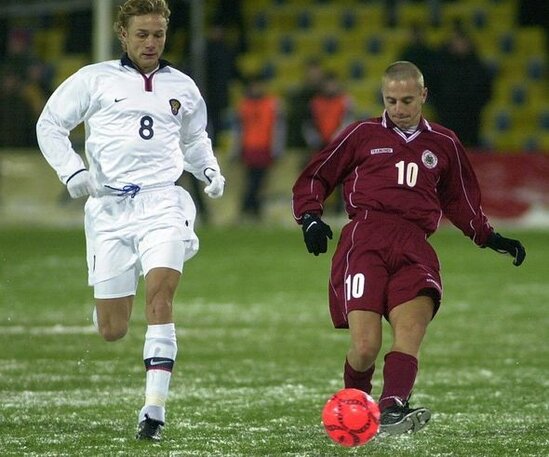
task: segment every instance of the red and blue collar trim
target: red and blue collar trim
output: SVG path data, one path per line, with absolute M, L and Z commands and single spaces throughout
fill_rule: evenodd
M 166 60 L 162 59 L 159 60 L 159 67 L 153 72 L 148 76 L 143 73 L 134 63 L 129 57 L 125 52 L 121 58 L 121 65 L 132 68 L 135 70 L 143 77 L 145 85 L 145 92 L 153 92 L 153 78 L 156 73 L 162 69 L 168 66 L 172 66 L 170 62 Z

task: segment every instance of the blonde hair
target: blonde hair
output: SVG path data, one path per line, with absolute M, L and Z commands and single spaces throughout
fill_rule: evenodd
M 127 29 L 131 17 L 152 14 L 156 14 L 165 18 L 168 24 L 171 12 L 165 0 L 128 0 L 119 7 L 117 18 L 114 24 L 114 29 L 125 51 L 125 44 L 122 38 L 122 32 Z
M 390 80 L 397 80 L 395 81 L 410 79 L 416 80 L 420 88 L 424 88 L 424 77 L 422 73 L 418 67 L 411 62 L 407 61 L 397 61 L 388 66 L 384 73 L 382 78 L 382 82 Z

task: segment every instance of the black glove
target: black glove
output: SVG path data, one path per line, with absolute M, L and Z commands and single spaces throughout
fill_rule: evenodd
M 502 236 L 498 233 L 491 233 L 486 243 L 485 247 L 489 247 L 499 253 L 504 254 L 510 254 L 514 258 L 513 263 L 516 266 L 520 266 L 523 262 L 525 258 L 526 254 L 524 246 L 517 240 L 506 238 Z
M 333 234 L 331 228 L 327 224 L 323 222 L 319 216 L 309 213 L 305 213 L 302 217 L 302 227 L 305 243 L 309 252 L 314 254 L 316 256 L 327 251 L 327 238 L 332 239 Z

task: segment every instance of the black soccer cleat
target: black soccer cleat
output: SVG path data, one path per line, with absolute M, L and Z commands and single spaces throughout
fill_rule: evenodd
M 160 441 L 163 427 L 164 423 L 160 421 L 150 418 L 147 413 L 144 420 L 139 423 L 137 432 L 136 439 L 143 440 Z
M 381 415 L 379 433 L 381 435 L 396 435 L 410 433 L 415 433 L 423 428 L 431 418 L 431 411 L 423 407 L 415 408 L 410 408 L 407 401 L 403 403 L 397 400 L 397 404 L 384 409 Z

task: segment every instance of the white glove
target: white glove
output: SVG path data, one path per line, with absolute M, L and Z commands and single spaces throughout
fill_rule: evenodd
M 221 197 L 223 194 L 225 183 L 225 178 L 217 171 L 211 168 L 207 168 L 204 172 L 204 174 L 208 180 L 209 180 L 210 184 L 204 188 L 204 192 L 211 198 L 213 199 Z
M 84 169 L 84 170 L 78 172 L 72 176 L 69 180 L 66 185 L 70 196 L 74 199 L 89 195 L 93 196 L 97 196 L 97 191 L 94 185 L 89 171 Z

